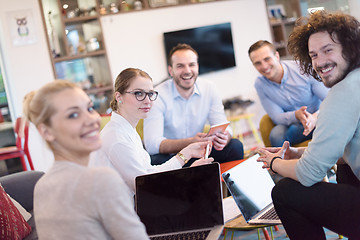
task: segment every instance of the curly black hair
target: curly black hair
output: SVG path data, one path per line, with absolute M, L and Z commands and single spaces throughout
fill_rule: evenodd
M 360 22 L 354 17 L 340 12 L 332 13 L 328 13 L 327 11 L 321 10 L 313 13 L 308 17 L 302 17 L 297 20 L 296 25 L 292 33 L 289 35 L 288 48 L 289 53 L 293 55 L 294 59 L 300 63 L 300 67 L 303 73 L 308 74 L 320 81 L 320 78 L 312 66 L 312 61 L 309 55 L 308 42 L 310 36 L 315 33 L 320 32 L 328 32 L 333 40 L 335 39 L 343 46 L 342 54 L 345 60 L 349 61 L 349 72 L 360 66 Z

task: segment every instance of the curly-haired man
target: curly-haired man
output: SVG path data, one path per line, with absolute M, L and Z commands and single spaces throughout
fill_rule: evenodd
M 341 13 L 328 13 L 324 11 L 317 11 L 309 16 L 298 20 L 298 25 L 290 36 L 288 47 L 289 51 L 300 64 L 302 71 L 320 80 L 331 89 L 320 107 L 318 118 L 312 141 L 307 148 L 291 148 L 287 142 L 280 148 L 259 149 L 261 156 L 258 161 L 262 161 L 265 166 L 285 177 L 273 188 L 272 197 L 276 210 L 290 239 L 326 239 L 323 227 L 353 239 L 359 239 L 360 233 L 360 106 L 360 40 L 360 23 L 354 17 Z M 338 184 L 322 182 L 323 177 L 339 158 L 343 159 L 344 164 L 338 165 L 337 178 Z

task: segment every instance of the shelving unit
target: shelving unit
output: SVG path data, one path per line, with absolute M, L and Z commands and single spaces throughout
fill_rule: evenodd
M 99 12 L 101 15 L 114 14 L 142 10 L 147 10 L 162 7 L 171 7 L 175 6 L 192 4 L 208 2 L 219 1 L 225 1 L 223 0 L 124 0 L 99 0 Z
M 300 0 L 267 0 L 266 2 L 269 10 L 268 12 L 271 32 L 272 34 L 273 43 L 282 58 L 288 58 L 289 54 L 287 50 L 287 46 L 288 38 L 294 27 L 297 17 L 301 15 Z M 278 12 L 280 8 L 280 13 Z
M 103 39 L 102 29 L 100 18 L 105 15 L 114 14 L 121 14 L 139 11 L 149 10 L 162 7 L 169 7 L 215 1 L 225 1 L 223 0 L 39 0 L 42 11 L 44 24 L 46 28 L 49 50 L 53 67 L 54 74 L 57 79 L 66 79 L 77 83 L 84 89 L 93 100 L 96 110 L 100 113 L 104 113 L 108 108 L 112 93 L 113 85 L 110 72 L 105 43 Z
M 105 112 L 109 105 L 112 93 L 112 81 L 107 56 L 105 44 L 103 40 L 102 29 L 99 19 L 100 15 L 98 12 L 99 8 L 99 3 L 95 0 L 39 0 L 42 6 L 43 18 L 47 32 L 49 51 L 51 55 L 54 73 L 57 79 L 66 79 L 74 82 L 80 85 L 88 94 L 94 103 L 95 109 L 101 113 Z

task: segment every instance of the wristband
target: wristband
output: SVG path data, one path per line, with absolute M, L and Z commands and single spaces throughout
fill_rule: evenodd
M 274 160 L 278 158 L 281 159 L 281 157 L 279 156 L 275 156 L 275 158 L 274 156 L 270 162 L 270 167 L 269 165 L 270 170 L 276 174 L 279 174 L 277 172 L 272 169 L 272 167 Z
M 178 152 L 177 155 L 179 157 L 184 161 L 184 166 L 189 160 L 185 158 L 185 157 L 182 153 Z

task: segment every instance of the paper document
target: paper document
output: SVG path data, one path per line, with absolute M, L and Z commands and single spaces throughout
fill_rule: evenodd
M 223 199 L 223 205 L 224 221 L 225 223 L 236 218 L 237 217 L 241 215 L 241 213 L 239 209 L 232 196 L 230 197 L 226 197 L 228 198 Z

